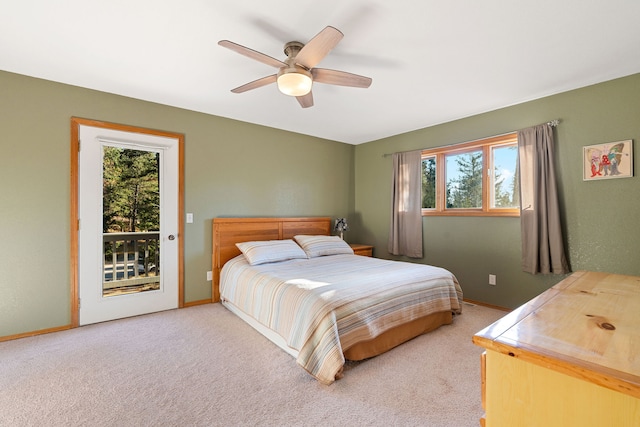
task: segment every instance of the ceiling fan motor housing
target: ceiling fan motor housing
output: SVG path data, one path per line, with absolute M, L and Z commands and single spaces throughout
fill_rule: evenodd
M 295 57 L 305 44 L 294 41 L 286 44 L 284 48 L 284 52 L 288 58 L 286 61 L 287 66 L 280 68 L 277 74 L 277 82 L 279 90 L 283 93 L 290 96 L 303 96 L 307 94 L 311 91 L 313 80 L 312 76 L 309 70 L 295 62 Z

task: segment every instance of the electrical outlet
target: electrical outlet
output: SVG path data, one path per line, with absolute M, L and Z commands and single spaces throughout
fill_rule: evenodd
M 208 281 L 212 281 L 212 271 L 207 271 L 206 276 L 206 280 Z
M 496 285 L 496 275 L 490 274 L 489 275 L 489 285 Z

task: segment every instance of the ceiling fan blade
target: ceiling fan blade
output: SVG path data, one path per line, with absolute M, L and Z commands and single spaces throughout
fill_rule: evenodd
M 312 69 L 316 65 L 333 49 L 344 36 L 342 32 L 331 26 L 327 26 L 304 46 L 296 56 L 295 62 L 300 65 L 308 69 Z
M 314 82 L 351 87 L 364 88 L 368 88 L 372 82 L 371 78 L 346 72 L 342 71 L 318 68 L 313 68 L 311 72 Z
M 287 65 L 287 64 L 277 59 L 262 53 L 235 43 L 228 40 L 222 40 L 217 43 L 221 46 L 229 49 L 240 54 L 268 65 L 278 68 L 282 67 Z
M 302 108 L 308 108 L 312 106 L 313 106 L 313 96 L 311 91 L 307 94 L 302 96 L 295 97 L 298 101 Z
M 248 83 L 238 87 L 231 90 L 231 92 L 236 93 L 242 93 L 254 89 L 273 83 L 277 82 L 277 75 L 276 74 L 267 76 Z

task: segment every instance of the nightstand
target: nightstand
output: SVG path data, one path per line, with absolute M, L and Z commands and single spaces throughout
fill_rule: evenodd
M 372 257 L 373 250 L 373 246 L 369 245 L 357 244 L 349 244 L 349 245 L 353 250 L 355 255 L 358 255 Z

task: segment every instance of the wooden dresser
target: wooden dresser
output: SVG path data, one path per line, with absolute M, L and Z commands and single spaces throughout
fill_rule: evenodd
M 640 426 L 640 277 L 591 272 L 576 272 L 545 292 L 473 336 L 473 343 L 487 349 L 482 357 L 482 394 L 485 416 L 479 424 L 489 427 L 539 426 L 543 427 Z

